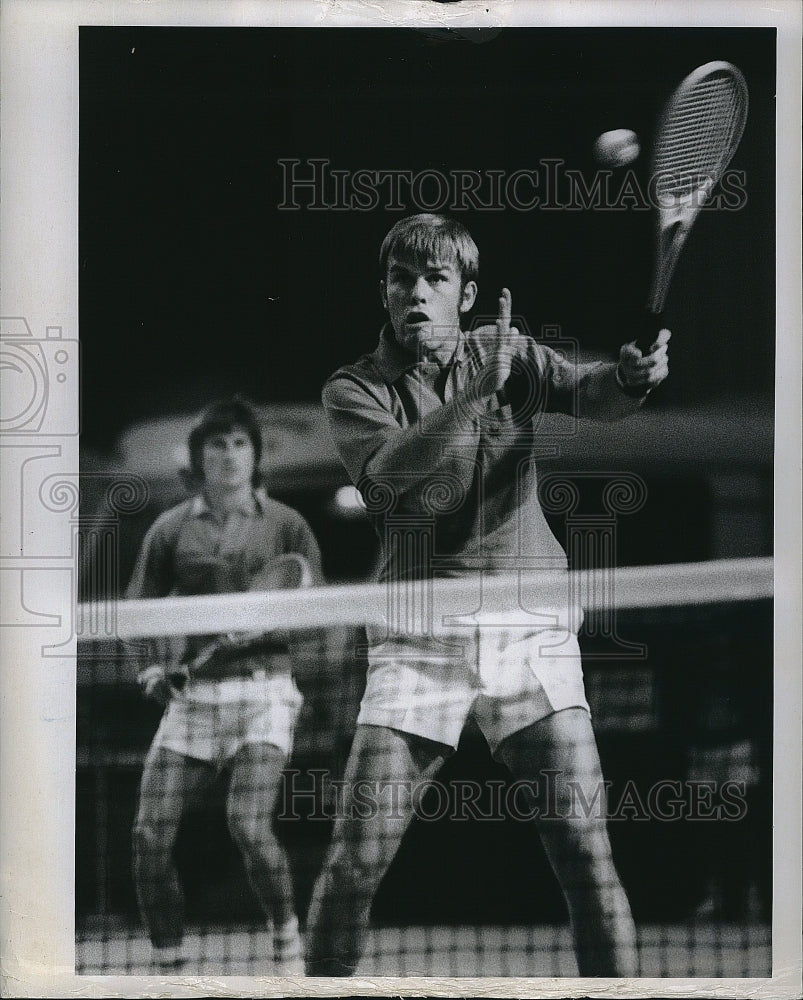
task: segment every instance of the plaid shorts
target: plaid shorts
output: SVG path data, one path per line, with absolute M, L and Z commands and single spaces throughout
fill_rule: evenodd
M 291 676 L 283 674 L 249 682 L 240 699 L 222 698 L 216 701 L 208 697 L 215 685 L 205 684 L 203 701 L 184 690 L 172 698 L 164 714 L 154 739 L 153 746 L 162 746 L 182 755 L 209 762 L 222 769 L 244 744 L 265 743 L 276 746 L 289 756 L 292 748 L 294 730 L 303 700 Z
M 430 636 L 392 635 L 370 645 L 366 686 L 357 722 L 400 730 L 456 747 L 464 724 L 470 716 L 476 721 L 494 752 L 506 737 L 562 708 L 577 707 L 590 710 L 585 696 L 579 643 L 563 612 L 554 614 L 555 624 L 533 629 L 532 624 L 498 626 L 475 618 L 475 625 Z

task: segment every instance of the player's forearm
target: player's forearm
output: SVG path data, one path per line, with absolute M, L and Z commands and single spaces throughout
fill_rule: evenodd
M 641 408 L 646 397 L 646 392 L 637 391 L 630 395 L 617 376 L 617 362 L 611 362 L 584 366 L 580 366 L 579 389 L 579 417 L 601 421 L 614 421 L 631 416 Z
M 474 472 L 473 463 L 465 458 L 475 454 L 479 439 L 479 423 L 472 415 L 465 393 L 424 417 L 413 427 L 400 429 L 386 439 L 368 461 L 364 471 L 367 478 L 374 481 L 387 477 L 408 489 L 431 480 L 439 474 L 457 477 L 465 488 L 469 487 Z

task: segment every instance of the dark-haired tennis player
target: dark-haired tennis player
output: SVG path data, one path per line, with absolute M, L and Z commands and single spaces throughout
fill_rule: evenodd
M 381 578 L 402 595 L 406 583 L 431 577 L 508 571 L 517 565 L 566 566 L 566 556 L 548 526 L 539 503 L 534 459 L 539 415 L 548 410 L 613 421 L 637 413 L 646 395 L 668 375 L 666 329 L 645 357 L 631 342 L 622 346 L 617 362 L 574 365 L 510 326 L 511 296 L 503 289 L 496 324 L 465 333 L 460 324 L 477 298 L 478 250 L 468 231 L 457 221 L 427 214 L 402 219 L 387 234 L 380 251 L 382 303 L 390 316 L 374 352 L 337 371 L 324 387 L 323 400 L 337 448 L 351 479 L 362 492 L 384 544 Z M 507 618 L 477 616 L 475 628 L 393 628 L 371 637 L 367 683 L 345 777 L 345 789 L 388 786 L 409 789 L 432 776 L 455 747 L 469 715 L 480 725 L 495 758 L 507 766 L 514 780 L 531 781 L 539 833 L 567 901 L 581 976 L 630 976 L 636 971 L 635 932 L 627 900 L 613 863 L 603 808 L 576 809 L 578 788 L 588 803 L 605 790 L 583 685 L 576 617 L 565 607 L 548 607 L 528 625 L 510 608 Z M 365 944 L 372 900 L 414 813 L 412 795 L 379 797 L 379 809 L 344 808 L 337 818 L 329 854 L 313 895 L 307 929 L 307 972 L 311 975 L 351 975 Z
M 143 693 L 166 707 L 145 762 L 134 829 L 134 874 L 140 910 L 152 942 L 154 964 L 163 969 L 183 965 L 183 895 L 172 854 L 185 807 L 208 789 L 222 771 L 227 777 L 226 811 L 229 830 L 240 852 L 250 884 L 273 930 L 275 972 L 290 975 L 304 971 L 288 857 L 271 829 L 274 806 L 302 699 L 292 674 L 293 664 L 287 645 L 268 635 L 191 636 L 176 660 L 167 655 L 143 668 L 138 677 Z M 262 434 L 251 407 L 236 398 L 212 405 L 189 434 L 190 461 L 198 492 L 157 519 L 145 538 L 128 591 L 129 598 L 240 592 L 258 587 L 289 554 L 297 555 L 309 578 L 292 585 L 321 582 L 320 553 L 310 527 L 299 513 L 267 496 L 259 481 Z M 171 679 L 178 664 L 190 664 L 188 679 L 178 687 Z

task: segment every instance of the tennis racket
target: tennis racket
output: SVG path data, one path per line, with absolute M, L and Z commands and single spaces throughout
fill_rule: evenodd
M 263 639 L 269 645 L 271 636 L 262 629 L 248 632 L 228 634 L 205 647 L 190 661 L 171 670 L 169 676 L 174 687 L 181 689 L 191 675 L 193 678 L 212 677 L 219 679 L 225 670 L 221 663 L 221 655 L 231 654 L 234 662 L 246 647 Z M 313 580 L 312 570 L 307 559 L 298 553 L 287 553 L 277 557 L 265 566 L 252 580 L 248 589 L 252 592 L 270 591 L 311 587 Z M 236 664 L 232 664 L 232 676 L 237 675 Z M 277 638 L 277 646 L 282 644 Z
M 679 257 L 695 219 L 729 164 L 740 142 L 746 123 L 748 108 L 748 91 L 743 75 L 737 67 L 723 60 L 702 65 L 685 78 L 670 97 L 659 121 L 652 154 L 651 175 L 657 207 L 653 272 L 647 304 L 647 318 L 644 331 L 636 342 L 642 353 L 648 353 L 662 325 L 661 318 L 666 298 Z

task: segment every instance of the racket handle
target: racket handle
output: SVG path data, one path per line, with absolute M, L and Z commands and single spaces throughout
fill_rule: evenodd
M 640 332 L 635 342 L 638 349 L 645 355 L 649 353 L 655 342 L 660 331 L 664 326 L 663 317 L 663 313 L 655 313 L 650 310 L 645 310 L 641 317 L 639 322 Z
M 189 671 L 188 666 L 182 666 L 171 669 L 168 673 L 168 679 L 172 686 L 178 691 L 183 690 L 189 678 Z

